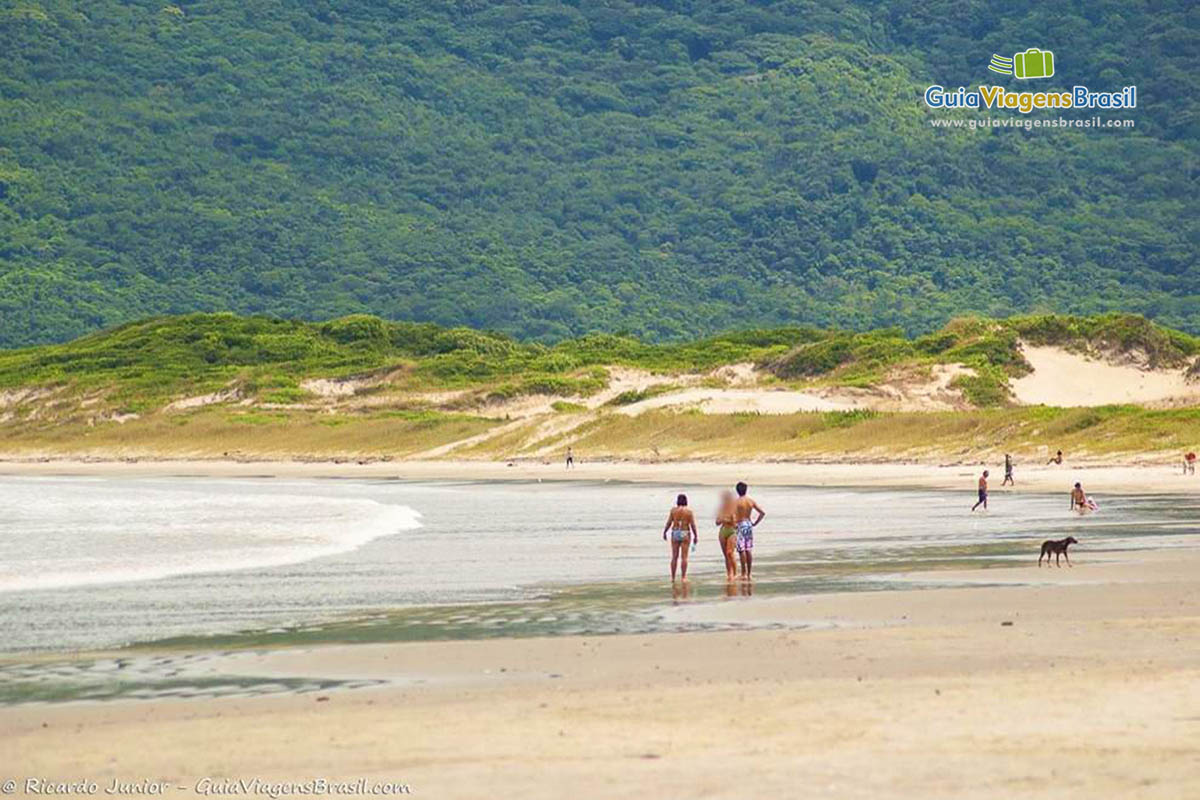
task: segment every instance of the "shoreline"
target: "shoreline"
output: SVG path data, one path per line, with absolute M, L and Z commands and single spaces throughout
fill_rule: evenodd
M 33 476 L 131 478 L 162 477 L 354 479 L 424 481 L 630 482 L 675 485 L 723 485 L 746 479 L 751 485 L 958 490 L 974 492 L 974 482 L 982 469 L 990 469 L 992 492 L 1066 492 L 1074 481 L 1084 482 L 1086 491 L 1107 494 L 1200 494 L 1200 478 L 1182 475 L 1179 465 L 1102 463 L 1017 466 L 1015 487 L 1000 487 L 1004 467 L 987 463 L 940 464 L 900 461 L 830 461 L 826 462 L 756 461 L 690 461 L 668 462 L 612 461 L 579 462 L 569 471 L 561 463 L 448 460 L 426 461 L 321 461 L 170 459 L 101 460 L 65 458 L 31 458 L 27 459 L 0 459 L 0 476 L 29 477 Z
M 1133 559 L 1079 560 L 1073 569 L 1016 568 L 1012 585 L 828 594 L 678 606 L 681 616 L 700 611 L 785 626 L 752 630 L 333 645 L 238 652 L 213 664 L 213 675 L 384 681 L 376 686 L 252 696 L 139 699 L 0 708 L 8 750 L 29 775 L 74 775 L 104 781 L 150 775 L 170 778 L 184 795 L 208 775 L 285 781 L 317 778 L 401 780 L 418 793 L 451 798 L 477 797 L 482 780 L 498 795 L 554 799 L 568 783 L 582 799 L 636 791 L 711 797 L 786 796 L 798 783 L 824 796 L 895 798 L 1089 797 L 1172 798 L 1193 795 L 1200 783 L 1193 742 L 1200 719 L 1200 652 L 1185 645 L 1200 634 L 1200 588 L 1194 579 L 1200 551 L 1146 552 Z
M 0 706 L 1 743 L 25 776 L 129 783 L 155 776 L 176 796 L 210 796 L 214 779 L 282 785 L 311 781 L 401 783 L 428 797 L 474 799 L 483 785 L 493 795 L 556 800 L 566 785 L 582 800 L 639 792 L 716 799 L 807 794 L 884 800 L 1097 797 L 1172 800 L 1200 792 L 1200 762 L 1191 743 L 1200 729 L 1200 651 L 1187 645 L 1200 636 L 1200 546 L 1075 553 L 1073 568 L 1041 568 L 1027 562 L 1000 569 L 900 569 L 887 577 L 915 584 L 909 588 L 670 601 L 670 583 L 661 581 L 668 629 L 650 633 L 599 633 L 391 642 L 285 643 L 229 648 L 219 644 L 46 655 L 46 666 L 69 683 L 73 676 L 56 662 L 108 659 L 88 674 L 115 692 L 113 697 Z M 943 489 L 972 492 L 979 466 L 688 462 L 675 464 L 587 463 L 566 476 L 561 465 L 466 462 L 382 462 L 371 464 L 175 462 L 0 464 L 0 474 L 129 477 L 207 475 L 215 477 L 448 480 L 727 481 L 732 471 L 760 484 Z M 1160 467 L 1100 466 L 1019 469 L 1019 492 L 1058 491 L 1068 479 L 1105 494 L 1107 486 L 1187 497 L 1200 485 Z M 186 694 L 155 693 L 146 678 L 187 683 Z M 733 628 L 695 631 L 696 624 Z
M 1099 550 L 1085 553 L 1088 569 L 1079 571 L 1030 569 L 1029 561 L 1009 556 L 992 563 L 958 567 L 931 566 L 926 562 L 875 565 L 855 581 L 859 588 L 815 589 L 779 587 L 790 579 L 773 574 L 771 557 L 760 563 L 758 577 L 748 592 L 741 580 L 729 585 L 717 564 L 694 573 L 682 598 L 662 575 L 602 579 L 565 584 L 539 592 L 537 598 L 406 605 L 384 611 L 366 610 L 284 627 L 271 624 L 213 633 L 188 633 L 93 647 L 0 651 L 0 671 L 13 667 L 80 665 L 102 661 L 131 664 L 166 660 L 174 674 L 177 660 L 200 658 L 221 664 L 256 654 L 305 652 L 344 648 L 477 642 L 699 634 L 779 628 L 800 630 L 863 626 L 863 614 L 844 615 L 834 609 L 875 605 L 859 597 L 890 598 L 917 592 L 958 592 L 966 600 L 971 592 L 1001 588 L 1106 583 L 1109 575 L 1117 575 L 1116 583 L 1144 583 L 1186 570 L 1189 575 L 1200 567 L 1200 545 L 1164 550 Z M 603 591 L 632 585 L 653 585 L 654 597 L 633 597 L 626 611 L 636 616 L 651 612 L 658 622 L 647 626 L 618 627 L 609 624 L 585 630 L 524 629 L 497 635 L 486 633 L 487 621 L 456 635 L 396 636 L 395 628 L 414 623 L 382 618 L 392 614 L 445 609 L 444 616 L 460 616 L 469 609 L 516 609 L 510 616 L 561 614 L 564 610 L 543 602 L 561 594 L 578 595 L 581 590 Z M 165 676 L 152 670 L 146 676 L 148 689 Z M 122 702 L 128 697 L 120 693 L 99 702 Z M 51 702 L 93 702 L 84 697 Z M 323 674 L 295 678 L 345 678 Z M 814 607 L 827 609 L 812 617 Z M 0 710 L 13 702 L 0 700 Z

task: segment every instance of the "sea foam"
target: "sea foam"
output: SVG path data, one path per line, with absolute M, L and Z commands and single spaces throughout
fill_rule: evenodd
M 0 592 L 153 580 L 167 577 L 282 566 L 352 551 L 378 538 L 420 527 L 420 513 L 411 507 L 359 497 L 338 497 L 248 490 L 214 493 L 179 488 L 165 481 L 124 482 L 35 479 L 0 479 L 0 506 L 6 510 L 0 521 Z

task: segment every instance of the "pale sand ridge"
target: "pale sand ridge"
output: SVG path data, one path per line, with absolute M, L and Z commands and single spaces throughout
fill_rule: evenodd
M 1185 369 L 1161 370 L 1144 369 L 1128 364 L 1118 364 L 1107 360 L 1093 359 L 1055 347 L 1036 347 L 1025 345 L 1023 354 L 1034 370 L 1030 375 L 1012 380 L 1010 384 L 1017 402 L 1027 405 L 1041 404 L 1062 407 L 1095 406 L 1120 404 L 1177 405 L 1200 403 L 1200 382 L 1188 382 Z

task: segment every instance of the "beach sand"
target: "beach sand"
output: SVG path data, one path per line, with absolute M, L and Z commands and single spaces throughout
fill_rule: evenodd
M 988 583 L 978 587 L 820 595 L 679 605 L 670 611 L 681 620 L 768 621 L 784 628 L 725 632 L 334 646 L 239 654 L 226 660 L 232 673 L 388 678 L 386 688 L 246 698 L 22 706 L 0 710 L 5 772 L 62 779 L 165 779 L 191 790 L 202 777 L 293 781 L 317 777 L 407 782 L 416 797 L 612 798 L 633 793 L 663 797 L 1016 798 L 1185 798 L 1200 792 L 1200 554 L 1182 551 L 1076 556 L 1074 569 L 1020 568 L 933 576 Z
M 1164 458 L 1154 463 L 1117 464 L 1090 463 L 1054 465 L 1017 463 L 1015 487 L 1002 487 L 1003 457 L 994 462 L 952 464 L 844 462 L 819 463 L 686 461 L 653 463 L 633 461 L 578 461 L 575 469 L 567 470 L 561 462 L 520 461 L 510 462 L 459 460 L 397 461 L 280 461 L 158 460 L 94 461 L 50 458 L 0 461 L 0 475 L 73 475 L 119 477 L 244 477 L 393 479 L 414 480 L 619 481 L 664 483 L 671 485 L 728 485 L 744 479 L 752 485 L 835 486 L 875 488 L 961 489 L 973 493 L 981 469 L 991 469 L 993 492 L 1067 492 L 1074 481 L 1081 481 L 1090 494 L 1200 494 L 1200 476 L 1182 476 L 1180 464 Z

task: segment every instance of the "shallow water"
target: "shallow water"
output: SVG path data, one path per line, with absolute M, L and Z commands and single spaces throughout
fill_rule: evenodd
M 0 522 L 0 648 L 7 652 L 94 649 L 149 642 L 238 646 L 303 641 L 360 641 L 678 629 L 657 611 L 670 604 L 727 598 L 711 515 L 717 496 L 711 488 L 605 483 L 411 483 L 392 481 L 156 479 L 128 480 L 0 478 L 0 501 L 11 510 Z M 975 492 L 841 490 L 775 487 L 752 491 L 769 516 L 756 533 L 756 595 L 891 588 L 885 576 L 917 569 L 996 567 L 1036 558 L 1038 541 L 1075 535 L 1083 559 L 1088 551 L 1191 545 L 1200 531 L 1197 501 L 1178 497 L 1101 498 L 1101 512 L 1082 518 L 1067 511 L 1067 495 L 995 495 L 989 514 L 969 514 Z M 667 547 L 660 538 L 666 513 L 678 491 L 688 491 L 702 528 L 689 597 L 675 596 L 665 578 Z

